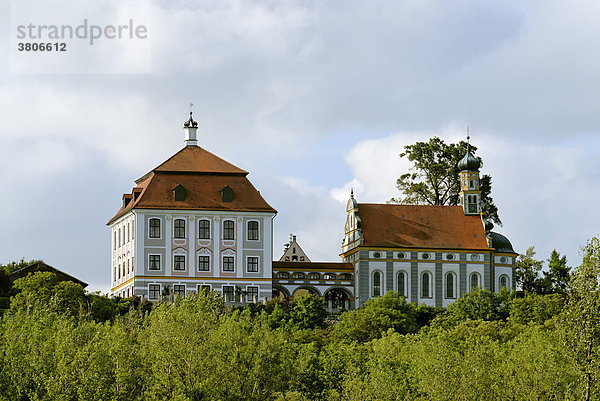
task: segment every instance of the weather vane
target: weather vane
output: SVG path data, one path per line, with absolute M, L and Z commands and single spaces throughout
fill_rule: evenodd
M 468 144 L 470 140 L 469 127 L 470 126 L 467 126 L 467 140 Z
M 192 111 L 193 105 L 193 104 L 191 101 L 189 104 L 190 110 L 190 114 L 191 114 L 193 110 Z

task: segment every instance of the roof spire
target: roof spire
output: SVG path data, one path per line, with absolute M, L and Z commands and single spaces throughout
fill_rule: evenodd
M 470 152 L 470 137 L 469 126 L 467 126 L 467 152 Z
M 477 158 L 471 153 L 470 140 L 470 133 L 469 126 L 467 126 L 467 151 L 464 157 L 459 161 L 458 165 L 459 171 L 478 171 L 481 166 L 481 161 Z
M 197 138 L 196 134 L 198 123 L 193 120 L 192 113 L 193 115 L 192 109 L 193 105 L 190 101 L 190 108 L 189 119 L 184 123 L 185 141 L 186 146 L 197 146 Z
M 353 187 L 351 187 L 351 192 L 350 197 L 353 198 L 354 198 L 354 194 Z

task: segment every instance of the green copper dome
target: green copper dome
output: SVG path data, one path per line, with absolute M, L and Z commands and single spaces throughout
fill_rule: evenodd
M 479 171 L 481 164 L 480 160 L 477 158 L 468 150 L 466 155 L 458 162 L 458 169 L 461 171 Z
M 511 243 L 508 238 L 498 233 L 492 231 L 489 235 L 492 241 L 492 246 L 495 250 L 495 252 L 502 253 L 515 253 Z

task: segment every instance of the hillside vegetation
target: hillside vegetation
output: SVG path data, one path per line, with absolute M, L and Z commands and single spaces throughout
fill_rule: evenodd
M 594 237 L 584 248 L 583 264 L 573 270 L 566 291 L 546 294 L 475 291 L 463 296 L 446 310 L 410 304 L 393 292 L 365 304 L 361 309 L 343 313 L 337 322 L 327 318 L 322 300 L 311 296 L 298 297 L 294 302 L 227 308 L 217 293 L 202 293 L 184 298 L 168 298 L 154 305 L 85 293 L 76 283 L 60 282 L 50 273 L 38 273 L 17 281 L 7 309 L 0 320 L 0 400 L 485 400 L 587 400 L 600 398 L 600 299 L 598 289 L 600 274 L 600 241 Z

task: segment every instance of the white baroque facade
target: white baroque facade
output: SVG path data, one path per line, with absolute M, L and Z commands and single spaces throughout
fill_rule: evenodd
M 273 222 L 276 211 L 268 205 L 246 177 L 248 173 L 196 145 L 196 124 L 191 117 L 185 125 L 186 145 L 182 150 L 138 180 L 131 194 L 123 194 L 123 204 L 120 210 L 108 223 L 112 234 L 111 295 L 124 297 L 140 296 L 150 300 L 156 300 L 168 293 L 184 296 L 191 291 L 200 291 L 204 289 L 221 291 L 226 299 L 254 303 L 272 296 Z

